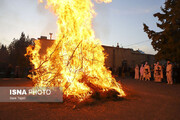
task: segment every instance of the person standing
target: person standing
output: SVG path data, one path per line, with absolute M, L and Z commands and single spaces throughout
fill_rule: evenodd
M 155 71 L 156 63 L 154 63 L 154 69 L 153 67 L 154 70 L 153 77 L 155 80 Z
M 168 83 L 166 84 L 173 84 L 172 73 L 172 65 L 169 60 L 168 62 L 167 60 L 167 64 L 166 71 L 167 81 Z
M 144 68 L 143 63 L 140 68 L 140 80 L 144 80 Z
M 9 64 L 7 69 L 6 76 L 8 78 L 12 77 L 11 76 L 12 70 L 12 66 L 13 65 Z
M 163 78 L 162 82 L 167 82 L 166 75 L 166 66 L 164 65 L 162 65 L 163 73 Z
M 151 75 L 150 67 L 146 61 L 144 68 L 144 73 L 145 81 L 148 81 L 146 80 L 150 81 Z
M 18 78 L 20 77 L 20 68 L 21 67 L 17 66 L 15 68 L 15 77 Z
M 139 67 L 136 63 L 135 72 L 135 79 L 138 80 L 139 78 Z
M 156 65 L 154 68 L 154 73 L 155 71 L 154 76 L 155 80 L 153 81 L 158 82 L 162 82 L 163 77 L 163 73 L 162 66 L 158 64 L 160 63 L 158 61 Z
M 154 80 L 154 65 L 153 63 L 150 67 L 151 73 L 151 80 Z

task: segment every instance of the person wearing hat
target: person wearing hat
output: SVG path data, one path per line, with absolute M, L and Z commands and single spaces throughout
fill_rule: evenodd
M 155 80 L 153 81 L 158 82 L 162 82 L 163 76 L 163 71 L 162 67 L 159 63 L 158 61 L 156 65 L 154 68 L 154 76 Z
M 136 63 L 135 72 L 135 79 L 138 80 L 139 78 L 139 67 Z
M 169 60 L 168 62 L 167 60 L 167 64 L 166 71 L 167 81 L 168 83 L 166 84 L 173 84 L 172 73 L 172 65 Z
M 144 66 L 144 77 L 146 82 L 147 80 L 150 81 L 151 76 L 150 65 L 149 67 L 148 62 L 146 62 Z
M 140 80 L 144 80 L 144 68 L 143 63 L 140 68 Z

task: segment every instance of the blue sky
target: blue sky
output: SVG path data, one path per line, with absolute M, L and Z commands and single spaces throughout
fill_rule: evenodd
M 146 23 L 150 28 L 154 30 L 159 31 L 159 30 L 156 26 L 157 18 L 153 18 L 153 14 L 160 11 L 160 7 L 164 5 L 165 0 L 112 0 L 112 3 L 108 4 L 95 4 L 95 9 L 98 15 L 94 19 L 93 23 L 93 27 L 96 33 L 96 37 L 100 39 L 103 45 L 114 46 L 118 43 L 125 48 L 132 48 L 135 50 L 140 49 L 146 53 L 153 54 L 157 53 L 153 49 L 151 45 L 151 40 L 148 39 L 147 34 L 143 30 L 143 23 Z M 54 39 L 57 28 L 56 23 L 56 18 L 49 10 L 45 9 L 43 4 L 38 4 L 38 0 L 0 0 L 0 43 L 6 44 L 6 45 L 10 44 L 13 40 L 13 38 L 19 38 L 22 31 L 26 33 L 25 34 L 30 36 L 32 38 L 37 38 L 42 35 L 49 36 L 49 32 L 54 33 Z M 147 41 L 140 44 L 133 44 L 138 43 L 143 41 Z

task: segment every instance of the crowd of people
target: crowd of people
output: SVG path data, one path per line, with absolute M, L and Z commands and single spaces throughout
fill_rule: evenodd
M 162 82 L 163 78 L 167 77 L 166 78 L 167 80 L 167 84 L 173 84 L 173 77 L 172 79 L 173 75 L 172 77 L 173 73 L 173 68 L 171 63 L 169 62 L 171 61 L 167 61 L 167 63 L 166 67 L 160 65 L 159 62 L 155 63 L 153 64 L 155 65 L 148 65 L 147 61 L 144 66 L 143 63 L 140 68 L 138 67 L 140 66 L 136 65 L 135 70 L 135 79 L 143 80 L 147 81 L 154 80 L 156 82 Z

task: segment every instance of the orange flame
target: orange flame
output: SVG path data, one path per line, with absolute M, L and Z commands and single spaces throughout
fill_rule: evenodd
M 89 85 L 97 87 L 101 91 L 116 90 L 119 94 L 119 96 L 126 96 L 120 85 L 112 76 L 110 71 L 106 69 L 104 65 L 105 57 L 103 50 L 104 50 L 101 45 L 100 40 L 96 39 L 94 32 L 92 28 L 92 20 L 95 13 L 91 0 L 47 0 L 47 4 L 46 8 L 50 9 L 54 12 L 58 19 L 57 21 L 58 29 L 57 38 L 54 43 L 51 47 L 47 49 L 47 54 L 40 58 L 39 51 L 41 47 L 39 40 L 35 41 L 35 47 L 29 46 L 27 49 L 27 55 L 30 55 L 30 59 L 34 66 L 34 72 L 33 76 L 29 76 L 35 83 L 36 86 L 63 86 L 63 93 L 68 96 L 68 95 L 72 95 L 77 98 L 81 101 L 91 96 L 94 91 Z M 103 2 L 108 3 L 112 0 L 96 0 L 96 2 Z M 43 2 L 42 0 L 39 2 Z

